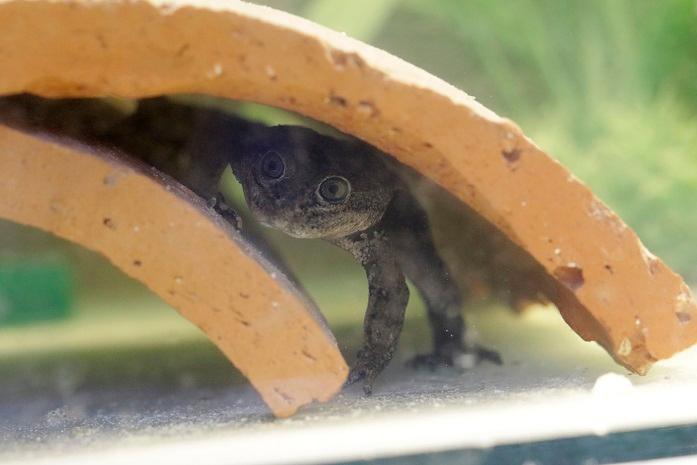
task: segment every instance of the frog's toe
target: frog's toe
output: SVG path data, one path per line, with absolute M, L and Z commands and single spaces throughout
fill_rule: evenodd
M 371 395 L 372 393 L 373 383 L 379 372 L 367 359 L 359 359 L 350 370 L 344 386 L 347 386 L 361 382 L 363 382 L 363 390 L 366 395 Z
M 407 362 L 408 367 L 419 369 L 426 369 L 432 371 L 441 368 L 447 368 L 451 367 L 461 371 L 469 370 L 483 362 L 488 362 L 499 365 L 502 365 L 502 359 L 498 352 L 479 346 L 475 346 L 471 348 L 459 348 L 453 349 L 447 352 L 440 352 L 417 355 Z
M 413 357 L 407 362 L 407 366 L 414 369 L 434 371 L 439 368 L 446 368 L 452 366 L 452 359 L 444 355 L 435 353 L 429 353 L 427 354 L 420 354 Z
M 238 231 L 241 231 L 243 226 L 241 217 L 239 215 L 232 207 L 227 204 L 224 198 L 220 193 L 215 196 L 211 197 L 207 200 L 208 207 L 213 209 Z
M 482 362 L 489 362 L 498 365 L 502 365 L 503 361 L 500 355 L 497 351 L 493 350 L 480 346 L 476 346 L 470 351 L 475 354 L 477 363 Z
M 356 383 L 361 381 L 366 378 L 367 370 L 363 367 L 354 367 L 350 369 L 349 374 L 346 381 L 346 387 Z

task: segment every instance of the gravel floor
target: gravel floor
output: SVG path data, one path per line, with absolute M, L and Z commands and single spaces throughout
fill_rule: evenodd
M 496 308 L 470 316 L 484 343 L 501 351 L 504 366 L 482 365 L 468 372 L 413 372 L 403 364 L 424 342 L 423 320 L 409 320 L 397 358 L 382 376 L 372 397 L 364 397 L 359 388 L 349 388 L 329 403 L 309 406 L 291 419 L 274 420 L 257 395 L 214 348 L 194 330 L 179 321 L 145 325 L 133 340 L 106 337 L 61 349 L 42 345 L 20 330 L 0 330 L 0 462 L 43 463 L 188 463 L 326 463 L 455 449 L 485 450 L 493 446 L 672 425 L 697 423 L 697 409 L 693 400 L 697 387 L 697 350 L 688 351 L 656 366 L 647 377 L 629 375 L 596 346 L 579 340 L 550 309 L 536 309 L 519 318 Z M 361 329 L 353 327 L 338 331 L 338 337 L 347 354 L 352 354 Z M 118 322 L 101 321 L 99 327 L 111 326 L 113 334 L 140 330 L 129 325 L 118 331 Z M 42 339 L 59 336 L 65 328 L 48 326 Z

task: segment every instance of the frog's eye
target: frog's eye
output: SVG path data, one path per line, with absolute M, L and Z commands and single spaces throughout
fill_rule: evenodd
M 263 156 L 261 163 L 261 170 L 263 175 L 269 178 L 273 179 L 277 179 L 283 176 L 285 169 L 285 164 L 282 158 L 277 152 L 273 151 L 269 151 Z
M 332 176 L 323 180 L 319 185 L 317 191 L 318 195 L 327 202 L 334 203 L 340 203 L 346 200 L 350 194 L 351 188 L 349 181 L 342 177 L 336 176 Z

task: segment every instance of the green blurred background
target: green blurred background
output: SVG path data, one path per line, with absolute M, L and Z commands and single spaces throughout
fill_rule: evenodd
M 693 283 L 697 283 L 697 246 L 693 244 L 697 223 L 697 5 L 693 0 L 398 0 L 279 0 L 258 2 L 298 14 L 372 44 L 421 67 L 468 92 L 497 113 L 515 120 L 539 145 L 558 158 L 591 187 L 637 231 L 648 247 Z M 67 306 L 74 301 L 72 319 L 61 330 L 65 344 L 100 343 L 129 334 L 128 344 L 159 333 L 170 340 L 201 336 L 144 289 L 92 253 L 30 229 L 0 221 L 0 269 L 31 257 L 33 264 L 45 257 L 50 267 L 58 260 L 75 279 L 64 279 L 62 287 L 45 289 Z M 334 325 L 355 324 L 362 318 L 368 290 L 361 269 L 343 253 L 322 242 L 296 241 L 271 232 L 271 240 L 276 243 Z M 55 323 L 50 326 L 6 329 L 0 332 L 0 352 L 44 348 L 56 341 Z M 242 114 L 271 122 L 295 120 L 292 115 L 251 105 L 239 107 Z M 421 315 L 420 302 L 414 298 L 410 315 Z M 64 308 L 53 316 L 66 314 Z

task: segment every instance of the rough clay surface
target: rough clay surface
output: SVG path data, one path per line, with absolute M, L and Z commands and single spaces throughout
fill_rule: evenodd
M 275 414 L 282 417 L 291 414 L 299 407 L 314 400 L 328 400 L 340 389 L 347 375 L 347 368 L 333 338 L 321 319 L 311 312 L 313 306 L 296 293 L 288 281 L 243 241 L 238 234 L 205 206 L 202 200 L 170 180 L 158 179 L 111 153 L 96 153 L 78 144 L 65 145 L 47 136 L 23 133 L 0 125 L 0 171 L 5 175 L 0 187 L 0 217 L 40 228 L 101 253 L 129 275 L 143 282 L 203 331 L 252 383 Z
M 235 1 L 12 1 L 0 2 L 0 94 L 28 91 L 50 97 L 111 95 L 133 97 L 170 93 L 203 93 L 222 97 L 251 100 L 293 110 L 323 121 L 374 144 L 429 177 L 493 223 L 541 264 L 551 278 L 548 292 L 567 322 L 585 339 L 598 341 L 618 362 L 634 371 L 645 372 L 655 360 L 665 358 L 697 341 L 697 305 L 681 278 L 645 249 L 633 231 L 563 167 L 536 147 L 514 124 L 493 114 L 461 91 L 392 56 L 301 19 L 266 8 Z

